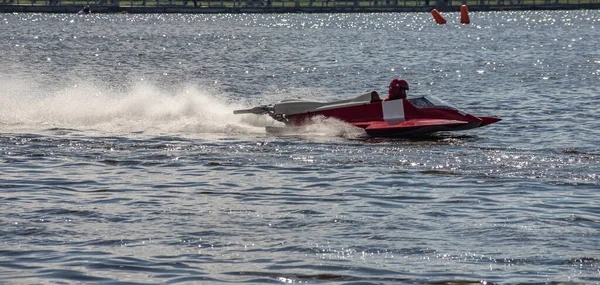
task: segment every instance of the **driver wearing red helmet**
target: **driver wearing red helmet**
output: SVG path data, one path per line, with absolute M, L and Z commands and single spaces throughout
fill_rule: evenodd
M 399 78 L 394 78 L 391 82 L 389 86 L 388 95 L 383 101 L 385 102 L 386 101 L 400 99 L 406 99 L 407 97 L 406 91 L 410 89 L 409 88 L 407 81 L 404 80 Z

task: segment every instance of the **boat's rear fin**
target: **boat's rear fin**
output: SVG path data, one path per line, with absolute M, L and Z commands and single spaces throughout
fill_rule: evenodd
M 350 99 L 328 102 L 324 102 L 312 100 L 302 99 L 287 99 L 282 101 L 278 103 L 273 106 L 274 111 L 279 114 L 291 115 L 307 113 L 308 112 L 317 112 L 326 110 L 359 105 L 363 104 L 370 103 L 371 97 L 370 93 L 366 93 Z
M 327 104 L 322 102 L 309 100 L 297 100 L 286 100 L 276 104 L 272 107 L 274 111 L 279 114 L 291 115 L 304 113 L 313 111 L 317 108 Z
M 236 114 L 255 114 L 260 115 L 267 114 L 272 111 L 273 111 L 273 107 L 266 105 L 261 105 L 263 106 L 259 106 L 252 108 L 248 109 L 234 110 L 233 113 Z

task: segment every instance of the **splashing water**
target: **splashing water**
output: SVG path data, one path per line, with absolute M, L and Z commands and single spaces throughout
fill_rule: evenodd
M 0 84 L 6 87 L 0 93 L 0 122 L 12 131 L 19 132 L 28 132 L 41 129 L 58 128 L 85 130 L 94 130 L 107 133 L 120 133 L 141 132 L 154 134 L 188 132 L 222 132 L 233 129 L 225 126 L 236 125 L 239 132 L 252 132 L 246 124 L 242 124 L 232 113 L 234 106 L 228 104 L 208 91 L 189 85 L 181 87 L 161 88 L 148 83 L 137 83 L 124 90 L 115 90 L 105 86 L 86 83 L 69 84 L 56 88 L 40 85 L 22 80 L 11 80 Z
M 68 129 L 105 135 L 119 135 L 131 133 L 150 135 L 175 135 L 192 136 L 200 134 L 265 134 L 265 126 L 283 127 L 282 123 L 276 122 L 267 116 L 247 115 L 234 115 L 232 110 L 250 107 L 247 102 L 230 102 L 232 96 L 216 96 L 223 93 L 206 87 L 189 84 L 178 86 L 157 86 L 146 81 L 140 81 L 121 89 L 112 88 L 98 83 L 83 82 L 67 83 L 60 86 L 49 86 L 21 79 L 13 78 L 0 82 L 5 88 L 0 91 L 0 124 L 9 132 L 34 132 L 51 129 Z M 309 137 L 356 137 L 364 134 L 361 130 L 337 120 L 320 118 L 315 120 L 310 127 L 289 131 L 285 135 Z M 275 100 L 273 93 L 267 93 L 261 100 Z M 299 91 L 300 95 L 307 91 Z

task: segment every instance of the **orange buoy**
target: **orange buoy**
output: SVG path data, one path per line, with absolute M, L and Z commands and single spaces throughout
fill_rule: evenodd
M 466 5 L 461 5 L 460 10 L 461 20 L 461 24 L 470 24 L 470 19 L 468 13 L 468 9 Z
M 433 9 L 431 12 L 437 24 L 446 24 L 446 20 L 440 13 L 437 9 Z

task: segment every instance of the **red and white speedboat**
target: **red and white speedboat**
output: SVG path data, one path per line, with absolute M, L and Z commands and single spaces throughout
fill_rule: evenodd
M 286 127 L 300 127 L 312 122 L 312 118 L 320 116 L 328 118 L 335 118 L 361 128 L 370 136 L 379 137 L 393 137 L 425 134 L 443 131 L 454 131 L 472 129 L 498 122 L 501 118 L 489 117 L 479 117 L 466 113 L 434 96 L 429 96 L 407 99 L 402 99 L 371 103 L 371 95 L 367 93 L 351 99 L 331 102 L 324 102 L 301 99 L 289 99 L 273 105 L 265 105 L 243 110 L 235 110 L 233 114 L 247 114 L 268 115 L 278 121 L 285 123 Z

